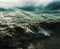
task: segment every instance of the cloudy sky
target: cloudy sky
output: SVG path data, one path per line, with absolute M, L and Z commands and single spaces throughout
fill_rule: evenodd
M 32 3 L 37 6 L 40 4 L 44 4 L 45 5 L 50 2 L 54 0 L 0 0 L 0 7 L 8 8 L 18 6 L 23 6 L 27 4 L 32 4 Z

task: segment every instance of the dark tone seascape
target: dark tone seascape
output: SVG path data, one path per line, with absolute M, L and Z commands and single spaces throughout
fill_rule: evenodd
M 26 6 L 26 5 L 22 7 L 8 8 L 9 9 L 4 8 L 0 8 L 0 49 L 60 49 L 60 2 L 58 1 L 54 1 L 56 2 L 52 2 L 48 4 L 45 6 L 40 5 L 38 6 L 34 6 L 34 4 L 31 4 L 30 6 L 30 4 Z

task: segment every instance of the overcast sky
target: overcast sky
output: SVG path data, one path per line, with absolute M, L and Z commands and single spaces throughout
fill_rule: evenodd
M 0 7 L 8 8 L 18 6 L 23 6 L 27 4 L 32 4 L 33 3 L 35 5 L 44 4 L 44 5 L 54 0 L 0 0 Z

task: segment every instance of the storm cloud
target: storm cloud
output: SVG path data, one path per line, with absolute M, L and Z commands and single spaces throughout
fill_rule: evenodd
M 60 1 L 58 0 L 43 0 L 45 1 L 41 0 L 12 0 L 14 1 L 10 0 L 0 0 L 0 11 L 2 8 L 2 11 L 11 10 L 11 9 L 14 10 L 15 8 L 24 10 L 28 11 L 32 11 L 37 9 L 41 9 L 44 10 L 42 9 L 49 10 L 59 10 L 60 8 Z
M 0 9 L 2 9 L 6 10 L 4 9 L 8 10 L 16 8 L 19 9 L 30 11 L 32 11 L 36 9 L 40 9 L 51 10 L 56 10 L 60 9 L 60 1 L 58 0 L 43 0 L 45 1 L 41 0 L 12 0 L 14 1 L 10 0 L 0 0 Z
M 50 3 L 46 6 L 45 7 L 46 9 L 51 10 L 60 10 L 60 1 L 55 1 Z

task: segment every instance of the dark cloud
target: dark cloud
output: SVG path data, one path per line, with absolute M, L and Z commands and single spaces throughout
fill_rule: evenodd
M 55 1 L 50 3 L 46 6 L 45 7 L 46 9 L 51 10 L 59 10 L 60 8 L 60 1 Z
M 12 11 L 12 9 L 1 8 L 0 6 L 0 11 Z
M 19 9 L 25 10 L 28 11 L 32 11 L 36 8 L 35 7 L 33 3 L 29 4 L 30 3 L 26 4 L 25 5 L 21 7 L 16 7 Z
M 27 11 L 33 11 L 34 9 L 34 7 L 18 7 L 18 9 L 21 9 Z

